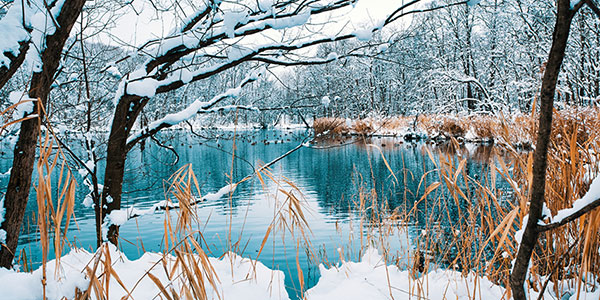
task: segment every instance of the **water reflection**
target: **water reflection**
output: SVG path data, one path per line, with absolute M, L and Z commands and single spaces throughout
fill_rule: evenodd
M 466 146 L 457 148 L 448 146 L 410 143 L 398 138 L 365 138 L 355 137 L 349 139 L 320 141 L 310 147 L 302 148 L 279 162 L 271 170 L 275 177 L 288 179 L 302 190 L 307 206 L 307 220 L 313 233 L 311 240 L 320 255 L 327 255 L 330 262 L 339 261 L 338 248 L 343 249 L 346 259 L 356 259 L 357 252 L 353 247 L 360 243 L 361 234 L 373 234 L 377 227 L 365 226 L 365 232 L 355 232 L 359 216 L 372 211 L 361 211 L 360 192 L 376 193 L 378 201 L 387 202 L 388 213 L 408 210 L 420 198 L 427 186 L 438 179 L 434 173 L 427 173 L 438 165 L 437 153 L 447 153 L 448 157 L 469 157 L 464 169 L 469 177 L 484 174 L 493 151 L 491 146 Z M 176 157 L 171 151 L 148 142 L 142 151 L 138 148 L 128 155 L 124 187 L 123 206 L 149 207 L 164 198 L 166 180 L 183 165 L 191 163 L 204 193 L 214 192 L 232 180 L 237 181 L 250 174 L 261 165 L 274 159 L 300 144 L 310 132 L 286 130 L 259 130 L 238 133 L 235 137 L 233 132 L 213 132 L 211 140 L 181 132 L 171 132 L 160 138 L 177 151 L 180 160 L 173 165 Z M 272 183 L 263 185 L 257 180 L 251 180 L 240 185 L 231 199 L 224 198 L 198 205 L 198 213 L 203 223 L 199 225 L 210 252 L 217 257 L 230 248 L 227 236 L 231 235 L 246 257 L 256 257 L 266 231 L 273 218 L 273 195 L 278 188 Z M 121 236 L 128 241 L 121 243 L 122 250 L 132 259 L 139 257 L 143 251 L 161 251 L 164 217 L 162 213 L 142 217 L 128 223 L 121 228 Z M 296 295 L 297 274 L 294 241 L 275 242 L 270 240 L 259 259 L 268 266 L 284 270 L 290 295 Z M 92 209 L 86 208 L 78 200 L 75 209 L 77 228 L 73 226 L 69 236 L 76 246 L 90 249 L 96 244 Z M 29 258 L 38 263 L 41 258 L 37 244 L 35 222 L 25 222 L 19 248 L 25 249 Z M 426 224 L 430 215 L 442 213 L 432 208 L 424 201 L 418 203 L 416 212 L 406 224 L 411 236 L 420 236 L 419 225 Z M 310 262 L 308 255 L 301 255 L 299 261 L 309 288 L 319 276 L 315 262 Z M 469 205 L 464 201 L 450 204 L 446 221 L 451 222 L 460 207 Z M 409 249 L 411 241 L 405 236 L 396 238 L 391 246 L 395 249 Z M 10 159 L 4 154 L 0 162 L 0 173 L 8 171 Z M 36 211 L 35 201 L 29 201 L 27 215 L 34 215 Z M 82 200 L 85 195 L 85 186 L 80 182 L 77 197 Z M 6 186 L 8 179 L 0 177 L 0 189 Z M 373 210 L 372 202 L 362 206 Z

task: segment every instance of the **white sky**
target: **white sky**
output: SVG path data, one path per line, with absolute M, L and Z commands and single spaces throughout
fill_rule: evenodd
M 172 13 L 168 12 L 157 15 L 156 11 L 149 2 L 139 1 L 133 1 L 134 8 L 139 14 L 134 13 L 133 9 L 129 8 L 130 12 L 117 20 L 116 27 L 110 33 L 127 44 L 138 46 L 151 39 L 158 38 L 167 35 L 176 25 L 176 19 Z M 351 27 L 358 28 L 363 27 L 367 23 L 371 24 L 383 19 L 390 13 L 403 4 L 404 0 L 360 0 L 355 8 L 343 10 L 345 15 L 339 22 L 345 24 L 348 19 Z M 106 43 L 115 44 L 119 44 L 106 36 L 102 36 L 101 40 Z M 410 21 L 410 18 L 402 22 L 405 24 Z M 400 26 L 403 23 L 399 23 L 394 26 Z

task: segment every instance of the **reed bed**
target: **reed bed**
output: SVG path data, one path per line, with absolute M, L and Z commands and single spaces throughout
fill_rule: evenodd
M 414 224 L 415 211 L 425 209 L 428 216 L 421 235 L 417 237 L 412 255 L 402 254 L 412 263 L 401 267 L 425 272 L 432 262 L 445 267 L 456 268 L 464 273 L 473 272 L 486 276 L 498 284 L 507 287 L 509 274 L 517 249 L 516 231 L 522 226 L 527 210 L 532 172 L 533 153 L 520 151 L 513 146 L 517 143 L 499 143 L 489 167 L 479 179 L 471 177 L 465 167 L 466 161 L 446 153 L 426 153 L 437 168 L 427 171 L 435 173 L 433 182 L 427 182 L 427 177 L 421 178 L 422 196 L 414 204 L 393 212 L 386 218 L 398 224 Z M 527 286 L 531 292 L 542 294 L 549 288 L 559 298 L 573 291 L 578 295 L 584 290 L 594 290 L 600 286 L 600 211 L 596 210 L 567 226 L 544 233 L 534 254 Z M 546 205 L 553 216 L 558 210 L 571 207 L 574 201 L 582 197 L 587 191 L 592 179 L 599 174 L 600 120 L 597 109 L 573 110 L 556 112 L 548 164 Z M 523 125 L 520 130 L 511 130 L 504 120 L 494 127 L 499 140 L 514 141 L 516 134 L 522 134 L 532 141 L 537 132 L 530 118 L 519 117 L 512 120 Z M 509 189 L 496 186 L 498 177 L 508 184 Z M 449 146 L 458 149 L 460 145 L 454 138 Z M 451 211 L 458 211 L 456 215 L 445 215 Z M 507 290 L 506 299 L 510 298 L 511 291 Z
M 415 116 L 397 116 L 393 117 L 369 118 L 354 120 L 334 118 L 319 118 L 314 121 L 313 127 L 317 136 L 327 133 L 334 135 L 346 135 L 350 134 L 357 135 L 404 136 L 408 134 L 418 133 L 429 139 L 437 139 L 448 140 L 456 137 L 460 142 L 464 140 L 476 142 L 494 142 L 508 145 L 515 148 L 528 150 L 532 149 L 537 133 L 537 114 L 522 114 L 506 115 L 433 115 L 423 114 Z M 569 126 L 555 133 L 573 132 L 575 125 L 587 128 L 593 128 L 598 122 L 598 116 L 600 109 L 595 107 L 589 107 L 583 108 L 574 107 L 555 111 L 554 118 L 556 122 L 555 128 L 561 128 Z M 581 139 L 585 139 L 587 134 L 579 129 Z

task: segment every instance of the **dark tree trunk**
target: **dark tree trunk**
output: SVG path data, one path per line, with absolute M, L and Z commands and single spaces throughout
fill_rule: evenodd
M 510 283 L 514 299 L 519 300 L 526 300 L 524 285 L 532 253 L 537 243 L 539 233 L 538 228 L 538 222 L 541 217 L 544 201 L 547 160 L 548 147 L 551 133 L 553 106 L 557 81 L 564 56 L 569 34 L 571 22 L 575 11 L 570 9 L 570 0 L 559 0 L 558 5 L 558 11 L 553 36 L 553 40 L 542 82 L 540 98 L 541 105 L 540 110 L 538 136 L 534 156 L 532 188 L 529 211 L 529 218 L 525 228 L 510 278 Z
M 39 114 L 39 119 L 30 119 L 22 122 L 18 140 L 15 147 L 12 167 L 5 197 L 5 220 L 0 228 L 7 232 L 6 247 L 0 248 L 0 267 L 11 268 L 15 253 L 19 235 L 29 195 L 36 152 L 37 141 L 40 131 L 39 122 L 43 117 L 43 111 L 39 111 L 39 107 L 45 106 L 56 71 L 59 65 L 63 47 L 77 18 L 82 10 L 85 0 L 71 0 L 66 1 L 57 20 L 59 26 L 54 34 L 46 37 L 46 49 L 40 54 L 43 65 L 41 71 L 33 74 L 29 92 L 29 98 L 38 99 L 39 103 L 34 106 L 33 114 Z
M 20 231 L 30 190 L 32 173 L 35 156 L 37 140 L 39 133 L 38 119 L 29 119 L 21 123 L 21 128 L 18 140 L 15 147 L 12 167 L 5 197 L 5 220 L 0 228 L 6 231 L 6 244 L 0 250 L 0 267 L 11 268 L 17 245 Z M 33 113 L 37 112 L 37 106 Z
M 114 210 L 119 210 L 121 207 L 121 197 L 125 168 L 125 163 L 128 151 L 127 139 L 137 117 L 148 100 L 138 96 L 124 95 L 119 101 L 116 106 L 107 149 L 104 189 L 102 195 L 102 206 L 96 206 L 96 220 L 100 215 L 100 220 L 104 220 L 106 216 Z M 118 226 L 114 225 L 110 225 L 107 236 L 108 240 L 115 245 L 118 245 Z M 101 230 L 101 222 L 97 222 L 98 244 L 102 243 Z

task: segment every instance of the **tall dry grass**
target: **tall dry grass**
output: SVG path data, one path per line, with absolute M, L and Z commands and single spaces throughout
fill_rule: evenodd
M 335 118 L 319 118 L 314 120 L 313 124 L 313 128 L 316 136 L 329 135 L 340 135 L 349 133 L 349 129 L 346 125 L 345 119 Z
M 423 147 L 424 154 L 434 166 L 432 170 L 423 166 L 424 177 L 420 178 L 417 192 L 406 191 L 404 204 L 392 209 L 387 205 L 387 201 L 372 188 L 360 187 L 355 205 L 360 213 L 360 251 L 369 246 L 376 245 L 383 249 L 387 262 L 394 262 L 402 269 L 411 270 L 415 285 L 414 296 L 427 295 L 418 280 L 431 266 L 455 269 L 465 275 L 472 273 L 487 277 L 497 284 L 508 287 L 510 271 L 518 248 L 517 231 L 521 228 L 528 211 L 528 204 L 532 178 L 533 152 L 523 151 L 523 143 L 534 141 L 536 135 L 535 116 L 520 115 L 509 119 L 478 118 L 465 121 L 483 128 L 479 136 L 493 136 L 497 141 L 487 165 L 475 177 L 467 167 L 468 160 L 459 155 L 461 146 L 455 138 L 443 149 Z M 545 232 L 540 239 L 532 260 L 529 279 L 526 284 L 530 293 L 542 295 L 551 288 L 552 294 L 560 298 L 575 290 L 576 299 L 583 290 L 590 291 L 600 287 L 600 210 L 597 210 L 564 227 Z M 591 180 L 600 173 L 600 110 L 591 108 L 562 110 L 555 113 L 547 176 L 546 205 L 552 216 L 563 208 L 568 208 L 588 191 Z M 404 237 L 412 241 L 412 247 L 398 249 L 390 248 L 390 240 Z M 406 180 L 412 173 L 403 167 L 403 183 L 408 191 Z M 435 121 L 423 116 L 421 127 Z M 421 233 L 410 233 L 411 228 L 421 228 Z M 510 299 L 510 292 L 508 288 L 503 298 Z M 419 214 L 425 216 L 425 221 L 415 218 Z M 405 200 L 416 196 L 414 203 Z M 471 298 L 476 298 L 475 286 Z
M 35 100 L 31 99 L 23 99 L 9 106 L 0 112 L 0 138 L 7 132 L 7 128 L 13 125 L 18 123 L 29 119 L 33 119 L 37 118 L 37 115 L 30 115 L 28 116 L 15 118 L 13 115 L 14 112 L 17 111 L 17 107 L 21 105 L 26 105 L 27 103 L 36 102 Z
M 423 147 L 423 154 L 435 168 L 429 169 L 423 164 L 424 177 L 420 178 L 417 192 L 406 188 L 405 203 L 394 209 L 389 206 L 388 201 L 373 188 L 361 187 L 354 204 L 359 214 L 359 231 L 347 238 L 358 241 L 358 249 L 339 249 L 339 260 L 345 261 L 349 252 L 363 252 L 367 247 L 376 246 L 381 249 L 385 260 L 411 272 L 412 289 L 408 292 L 417 298 L 427 296 L 427 286 L 423 278 L 432 268 L 443 267 L 459 271 L 465 276 L 472 274 L 487 277 L 497 284 L 507 287 L 511 265 L 518 249 L 516 235 L 524 220 L 532 175 L 532 153 L 520 151 L 515 142 L 525 137 L 533 140 L 535 132 L 533 117 L 520 116 L 510 120 L 492 121 L 484 118 L 470 121 L 486 128 L 484 133 L 504 142 L 497 143 L 489 163 L 474 176 L 466 158 L 454 155 L 462 147 L 456 139 L 451 139 L 447 150 L 436 152 L 433 148 Z M 530 292 L 542 294 L 547 289 L 560 296 L 571 290 L 591 289 L 598 286 L 600 225 L 597 211 L 567 226 L 544 234 L 535 252 L 527 285 Z M 592 178 L 597 174 L 600 151 L 598 115 L 582 112 L 557 113 L 548 168 L 547 206 L 554 215 L 559 209 L 568 207 L 586 192 Z M 181 210 L 177 212 L 178 223 L 174 226 L 165 219 L 165 244 L 172 245 L 168 253 L 174 253 L 179 262 L 174 265 L 195 264 L 200 268 L 180 271 L 175 278 L 182 278 L 189 290 L 172 290 L 157 279 L 153 279 L 161 291 L 161 296 L 171 300 L 178 294 L 193 298 L 203 299 L 202 288 L 211 285 L 210 266 L 200 260 L 201 246 L 193 241 L 178 240 L 177 236 L 201 236 L 201 232 L 193 232 L 194 211 L 184 203 L 199 192 L 192 170 L 188 168 L 177 172 L 171 180 L 174 199 L 183 204 Z M 305 291 L 304 274 L 298 260 L 299 252 L 310 251 L 311 261 L 321 261 L 330 267 L 335 260 L 323 253 L 315 254 L 310 241 L 311 234 L 300 197 L 301 191 L 288 179 L 277 179 L 269 170 L 262 170 L 256 175 L 266 189 L 266 179 L 276 182 L 277 190 L 285 196 L 282 201 L 275 204 L 272 223 L 267 228 L 257 255 L 260 256 L 269 239 L 274 239 L 276 233 L 288 232 L 297 236 L 295 248 L 300 291 Z M 396 185 L 406 185 L 411 173 L 406 167 L 400 170 L 403 176 L 397 177 L 390 167 Z M 409 239 L 412 245 L 407 248 L 394 248 L 393 239 Z M 476 279 L 468 297 L 476 299 L 479 288 Z M 511 130 L 510 126 L 517 123 L 522 125 L 521 130 Z M 510 290 L 507 289 L 503 299 L 510 299 Z M 388 282 L 390 293 L 394 283 Z M 421 232 L 410 232 L 417 227 Z M 98 286 L 87 290 L 100 290 Z M 413 203 L 406 199 L 417 198 Z M 184 230 L 187 234 L 175 234 Z
M 534 116 L 521 115 L 507 119 L 476 117 L 467 120 L 445 119 L 441 117 L 421 116 L 416 125 L 425 130 L 445 130 L 449 136 L 475 129 L 479 137 L 492 137 L 498 141 L 492 160 L 477 178 L 469 173 L 466 159 L 444 152 L 435 152 L 424 146 L 424 154 L 435 167 L 424 171 L 426 175 L 420 178 L 417 191 L 405 190 L 405 200 L 416 196 L 415 203 L 406 202 L 394 210 L 374 188 L 361 187 L 355 201 L 359 213 L 358 250 L 346 249 L 361 252 L 367 247 L 375 245 L 380 247 L 386 260 L 411 271 L 415 284 L 411 293 L 418 298 L 426 295 L 426 287 L 418 279 L 432 267 L 441 266 L 459 271 L 465 275 L 472 273 L 488 277 L 497 284 L 508 286 L 508 275 L 517 250 L 516 233 L 526 216 L 532 171 L 532 153 L 523 152 L 516 146 L 525 141 L 533 141 L 536 133 Z M 174 212 L 168 209 L 164 222 L 164 257 L 151 267 L 165 269 L 169 282 L 163 282 L 149 271 L 144 274 L 160 289 L 159 299 L 207 299 L 208 288 L 215 290 L 219 280 L 202 246 L 203 237 L 193 203 L 200 195 L 199 185 L 191 166 L 187 165 L 176 172 L 168 181 L 168 199 L 179 204 L 175 218 L 169 216 Z M 578 110 L 556 111 L 548 164 L 546 205 L 553 215 L 560 209 L 571 207 L 572 203 L 585 194 L 591 181 L 600 171 L 600 116 L 597 109 Z M 527 286 L 532 291 L 541 292 L 550 287 L 557 296 L 574 287 L 578 290 L 598 287 L 600 274 L 600 211 L 595 211 L 564 227 L 544 233 L 534 254 Z M 72 176 L 60 155 L 52 151 L 54 142 L 49 134 L 40 140 L 40 158 L 37 165 L 40 176 L 37 187 L 38 217 L 42 249 L 47 254 L 52 238 L 56 257 L 60 259 L 73 209 L 75 184 Z M 257 258 L 276 233 L 288 232 L 296 237 L 296 259 L 300 292 L 306 288 L 298 258 L 301 251 L 308 250 L 313 262 L 318 261 L 310 241 L 310 225 L 306 220 L 301 191 L 290 180 L 277 178 L 266 168 L 255 174 L 266 190 L 268 180 L 274 182 L 279 193 L 285 195 L 274 206 L 273 218 L 264 235 Z M 128 294 L 123 299 L 129 299 L 138 285 L 126 286 L 112 267 L 113 260 L 108 245 L 103 245 L 84 270 L 90 282 L 86 291 L 77 291 L 77 299 L 107 299 L 113 278 Z M 324 120 L 320 127 L 321 132 L 347 132 L 348 127 L 335 120 Z M 413 247 L 395 250 L 390 241 L 396 238 L 411 239 Z M 411 171 L 402 167 L 403 181 L 399 181 L 391 168 L 397 185 L 406 185 Z M 388 123 L 397 126 L 409 124 L 410 119 L 399 119 Z M 49 175 L 59 170 L 59 182 L 52 182 Z M 449 147 L 456 149 L 461 147 L 456 139 L 451 139 Z M 416 236 L 408 231 L 415 226 L 423 229 Z M 371 121 L 360 126 L 372 129 L 378 127 Z M 415 220 L 418 213 L 426 216 L 424 221 Z M 59 196 L 53 199 L 53 185 Z M 506 182 L 502 187 L 496 183 L 500 180 Z M 476 286 L 471 297 L 476 298 Z M 511 298 L 508 289 L 505 299 Z M 341 249 L 340 259 L 345 259 Z M 44 255 L 43 269 L 47 259 Z

